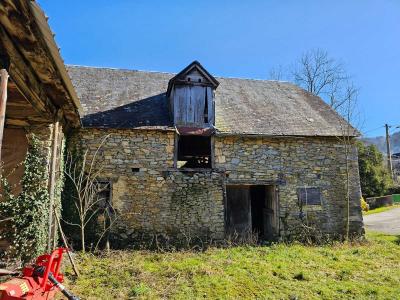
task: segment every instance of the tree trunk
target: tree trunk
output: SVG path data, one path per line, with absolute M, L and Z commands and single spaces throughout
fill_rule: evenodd
M 85 238 L 84 225 L 82 221 L 81 226 L 81 238 L 82 252 L 85 253 Z

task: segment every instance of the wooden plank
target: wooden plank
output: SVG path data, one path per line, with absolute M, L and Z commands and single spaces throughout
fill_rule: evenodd
M 185 98 L 184 105 L 183 110 L 184 108 L 184 113 L 185 119 L 184 117 L 185 124 L 188 124 L 193 122 L 193 117 L 194 119 L 193 112 L 191 94 L 191 88 L 190 86 L 186 86 L 185 89 L 186 93 L 185 94 Z
M 0 162 L 1 166 L 0 171 L 0 176 L 1 174 L 2 165 L 1 154 L 2 146 L 4 129 L 5 117 L 6 108 L 7 100 L 7 88 L 8 80 L 9 76 L 7 70 L 1 68 L 0 73 L 1 80 L 0 83 Z
M 52 246 L 52 242 L 55 228 L 54 230 L 53 210 L 55 193 L 56 179 L 56 175 L 57 151 L 58 147 L 59 129 L 59 123 L 60 122 L 56 121 L 53 126 L 52 135 L 52 152 L 50 169 L 49 192 L 50 203 L 49 218 L 48 242 L 48 250 L 50 253 Z
M 183 122 L 182 117 L 182 109 L 185 95 L 185 91 L 184 87 L 177 87 L 175 90 L 174 96 L 172 100 L 174 103 L 174 123 L 175 125 L 179 124 Z
M 7 126 L 18 127 L 27 127 L 31 125 L 27 120 L 13 119 L 7 118 L 6 120 L 6 124 Z
M 174 86 L 174 92 L 170 94 L 174 96 L 172 99 L 174 110 L 174 124 L 179 125 L 197 127 L 205 127 L 203 126 L 209 122 L 205 122 L 204 114 L 206 105 L 206 95 L 211 92 L 211 99 L 212 97 L 212 90 L 210 87 L 208 92 L 205 87 L 188 85 L 184 86 L 181 86 Z M 213 109 L 213 99 L 210 100 L 211 106 L 211 112 Z M 210 117 L 213 118 L 213 112 Z
M 174 98 L 174 90 L 175 92 L 174 88 L 171 92 L 171 93 L 168 100 L 169 100 L 169 108 L 170 116 L 172 119 L 174 123 L 175 114 L 174 101 L 173 102 Z
M 207 87 L 206 89 L 208 106 L 208 123 L 212 125 L 215 125 L 215 104 L 213 96 L 213 91 L 211 87 Z
M 229 227 L 229 231 L 232 233 L 243 234 L 247 233 L 251 230 L 252 226 L 251 221 L 251 210 L 250 191 L 248 186 L 230 186 L 226 186 L 227 198 L 227 208 Z
M 204 120 L 205 98 L 205 93 L 206 91 L 204 87 L 193 86 L 191 89 L 192 108 L 193 110 L 193 118 L 192 122 L 195 126 L 202 127 L 204 126 Z
M 56 109 L 44 90 L 42 85 L 38 80 L 32 68 L 27 64 L 26 60 L 20 53 L 13 43 L 6 31 L 0 26 L 0 52 L 7 53 L 10 57 L 10 70 L 9 74 L 19 91 L 34 108 L 40 114 L 49 119 L 53 119 Z
M 46 24 L 40 24 L 41 17 L 36 18 L 34 11 L 28 1 L 20 0 L 6 0 L 4 4 L 7 14 L 0 14 L 0 21 L 3 27 L 7 32 L 17 47 L 22 56 L 26 59 L 35 71 L 37 76 L 45 89 L 50 94 L 56 95 L 52 100 L 60 107 L 63 103 L 67 96 L 62 86 L 63 85 L 58 74 L 54 59 L 49 54 L 50 50 L 51 38 L 46 41 L 39 27 Z
M 51 115 L 58 107 L 64 111 L 64 118 L 69 120 L 69 125 L 76 127 L 80 127 L 80 121 L 78 113 L 80 105 L 64 65 L 57 46 L 53 38 L 53 35 L 47 23 L 45 15 L 35 1 L 17 0 L 4 0 L 0 2 L 0 26 L 2 33 L 0 33 L 0 44 L 6 45 L 11 41 L 17 51 L 11 51 L 0 46 L 0 53 L 9 54 L 14 62 L 15 60 L 15 52 L 25 63 L 33 73 L 35 80 L 41 84 L 40 88 L 44 93 L 45 99 L 40 94 L 38 98 L 45 104 L 44 107 Z M 26 75 L 28 87 L 30 85 L 32 77 L 24 72 L 25 68 L 19 68 L 22 75 L 22 81 Z M 21 86 L 19 81 L 18 86 L 23 92 L 25 97 L 30 98 L 30 96 Z M 10 78 L 14 78 L 14 68 L 10 67 Z M 54 107 L 47 107 L 50 103 Z M 6 38 L 3 33 L 7 34 Z

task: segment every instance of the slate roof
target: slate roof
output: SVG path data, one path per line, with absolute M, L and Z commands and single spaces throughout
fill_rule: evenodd
M 220 84 L 216 90 L 215 102 L 216 110 L 216 124 L 217 134 L 236 134 L 275 136 L 342 136 L 345 121 L 324 102 L 319 98 L 288 82 L 216 77 Z M 168 82 L 175 74 L 77 66 L 68 66 L 68 71 L 81 102 L 84 114 L 82 119 L 83 127 L 112 128 L 160 129 L 166 130 L 173 129 L 166 94 Z M 358 135 L 357 131 L 353 130 L 352 135 Z

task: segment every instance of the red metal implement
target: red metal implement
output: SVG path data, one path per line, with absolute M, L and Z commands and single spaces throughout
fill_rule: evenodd
M 63 276 L 60 272 L 61 263 L 63 254 L 68 250 L 64 248 L 58 248 L 50 254 L 46 254 L 38 257 L 34 265 L 24 267 L 21 276 L 12 279 L 4 283 L 0 284 L 0 300 L 47 300 L 54 299 L 56 293 L 60 291 L 71 300 L 77 300 L 79 299 L 66 290 L 62 284 L 63 280 Z

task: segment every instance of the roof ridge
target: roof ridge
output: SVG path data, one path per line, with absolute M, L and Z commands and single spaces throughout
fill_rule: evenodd
M 135 72 L 150 73 L 154 73 L 172 75 L 174 76 L 178 74 L 178 73 L 159 71 L 145 70 L 133 69 L 121 68 L 113 67 L 91 66 L 82 65 L 70 64 L 66 64 L 67 67 L 75 67 L 93 69 L 102 69 L 109 70 L 122 71 Z M 279 80 L 266 79 L 254 78 L 239 77 L 219 76 L 212 76 L 218 79 L 233 79 L 242 80 L 253 81 L 270 82 L 283 83 L 287 83 L 295 86 L 298 87 L 295 83 L 289 81 Z
M 70 67 L 84 68 L 93 69 L 101 69 L 119 71 L 137 72 L 150 73 L 155 73 L 172 75 L 176 75 L 176 73 L 169 72 L 145 70 L 133 69 L 122 68 L 110 67 L 92 66 L 81 65 L 71 64 L 66 64 L 67 68 Z
M 292 85 L 297 86 L 297 85 L 292 82 L 288 81 L 278 80 L 266 79 L 254 78 L 236 77 L 228 77 L 230 76 L 223 77 L 219 76 L 215 76 L 215 78 L 228 79 L 235 79 L 242 80 L 253 81 L 270 82 L 284 83 L 288 83 Z

